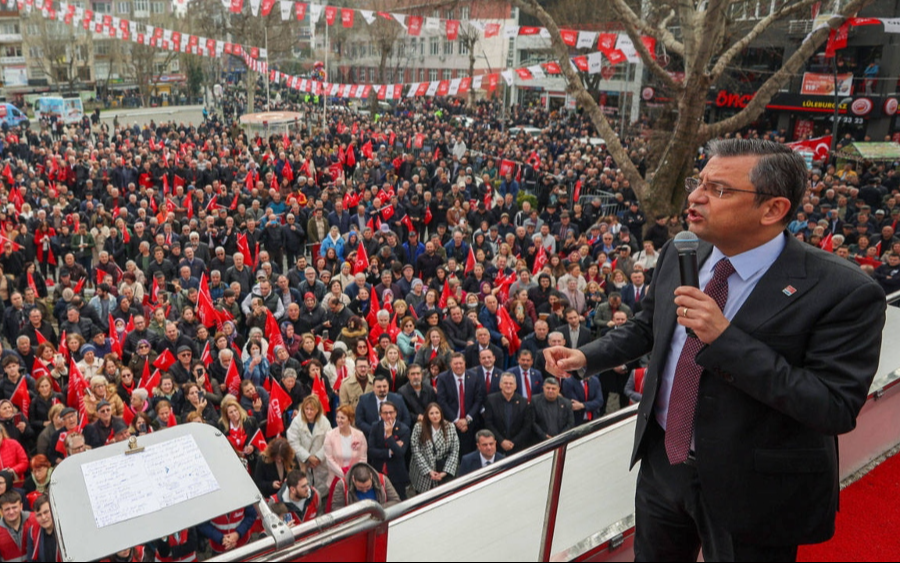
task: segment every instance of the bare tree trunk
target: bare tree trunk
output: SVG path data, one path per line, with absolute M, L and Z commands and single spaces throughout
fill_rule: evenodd
M 248 68 L 246 73 L 247 89 L 247 113 L 255 113 L 255 94 L 257 73 Z
M 474 45 L 469 45 L 469 70 L 468 75 L 470 78 L 474 78 L 475 56 L 474 49 Z M 475 89 L 470 87 L 468 100 L 470 109 L 474 111 L 476 100 L 476 94 Z

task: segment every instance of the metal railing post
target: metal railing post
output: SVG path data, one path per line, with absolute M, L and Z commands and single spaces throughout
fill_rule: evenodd
M 550 488 L 545 513 L 542 534 L 541 547 L 539 558 L 540 561 L 549 562 L 552 554 L 552 549 L 558 511 L 559 505 L 559 498 L 562 485 L 562 481 L 565 464 L 567 445 L 564 444 L 554 451 L 551 473 Z

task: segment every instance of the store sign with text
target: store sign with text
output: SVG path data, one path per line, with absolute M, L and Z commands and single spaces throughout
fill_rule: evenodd
M 714 104 L 718 107 L 725 108 L 744 109 L 753 98 L 755 94 L 744 94 L 729 92 L 725 90 L 720 90 L 716 96 Z
M 821 96 L 834 96 L 835 86 L 835 76 L 832 74 L 804 73 L 801 89 L 802 95 Z M 851 73 L 837 75 L 838 96 L 851 96 L 853 75 Z

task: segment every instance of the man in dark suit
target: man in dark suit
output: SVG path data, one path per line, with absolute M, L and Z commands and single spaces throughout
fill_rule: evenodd
M 560 331 L 564 336 L 566 341 L 566 345 L 571 348 L 577 348 L 587 344 L 591 341 L 590 330 L 581 324 L 581 317 L 574 308 L 567 308 L 564 312 L 564 316 L 567 322 L 566 326 L 561 328 Z
M 551 438 L 571 429 L 574 427 L 574 416 L 570 400 L 560 396 L 560 382 L 554 377 L 550 376 L 544 379 L 542 394 L 535 396 L 532 401 L 531 405 L 534 412 L 534 423 L 533 427 L 534 439 L 539 442 Z
M 570 377 L 562 380 L 562 395 L 572 402 L 575 427 L 603 416 L 604 397 L 599 379 L 595 376 L 590 376 L 583 380 L 578 377 Z
M 356 426 L 368 437 L 373 427 L 381 420 L 380 407 L 386 401 L 393 403 L 398 411 L 397 418 L 408 427 L 412 427 L 409 412 L 402 397 L 398 393 L 389 392 L 390 382 L 386 376 L 380 375 L 374 379 L 372 392 L 366 393 L 360 397 L 356 410 Z
M 480 352 L 485 349 L 489 349 L 494 352 L 495 359 L 495 363 L 502 361 L 503 355 L 503 351 L 497 346 L 490 342 L 490 332 L 484 328 L 478 328 L 476 331 L 476 342 L 465 349 L 464 354 L 465 364 L 467 368 L 474 368 L 480 365 Z
M 524 450 L 530 445 L 534 418 L 534 414 L 527 401 L 524 397 L 516 393 L 517 379 L 513 374 L 506 372 L 500 376 L 500 392 L 490 395 L 487 399 L 484 412 L 485 428 L 491 431 L 499 442 L 500 449 L 508 456 Z
M 541 393 L 543 378 L 539 370 L 533 368 L 533 362 L 534 358 L 531 350 L 525 349 L 520 349 L 518 353 L 518 366 L 514 367 L 509 370 L 516 378 L 516 393 L 524 397 L 530 403 L 533 396 Z
M 476 435 L 477 445 L 477 450 L 462 456 L 459 467 L 458 476 L 461 477 L 467 474 L 502 460 L 505 456 L 497 452 L 497 444 L 496 439 L 490 430 L 483 429 L 478 431 Z
M 501 371 L 495 367 L 495 357 L 493 351 L 486 349 L 479 352 L 479 366 L 478 366 L 467 371 L 473 374 L 479 373 L 485 382 L 485 395 L 487 396 L 500 391 L 500 379 Z
M 464 356 L 460 353 L 453 353 L 450 360 L 450 370 L 439 375 L 437 379 L 437 392 L 438 402 L 441 407 L 446 419 L 453 422 L 456 427 L 460 442 L 460 450 L 463 455 L 475 450 L 475 434 L 481 425 L 481 413 L 486 396 L 484 379 L 479 372 L 470 373 L 466 371 Z
M 423 376 L 422 367 L 416 364 L 410 364 L 407 372 L 408 382 L 399 388 L 398 392 L 403 398 L 410 413 L 410 416 L 413 423 L 424 420 L 427 406 L 432 403 L 437 401 L 437 396 L 436 392 L 432 386 L 423 384 Z
M 640 312 L 643 299 L 646 295 L 647 287 L 645 283 L 645 275 L 643 271 L 634 271 L 631 275 L 631 283 L 625 286 L 621 291 L 623 304 L 627 305 L 635 315 Z
M 688 179 L 690 231 L 699 237 L 700 286 L 705 290 L 681 286 L 677 254 L 670 244 L 663 248 L 643 308 L 632 322 L 579 350 L 557 348 L 546 351 L 548 368 L 557 373 L 580 369 L 592 374 L 651 353 L 638 414 L 632 464 L 642 460 L 636 500 L 637 533 L 634 552 L 637 560 L 688 560 L 696 558 L 702 545 L 705 560 L 795 560 L 798 545 L 825 541 L 833 535 L 839 493 L 837 435 L 853 430 L 878 365 L 886 305 L 883 291 L 859 269 L 783 233 L 807 191 L 807 172 L 803 159 L 784 145 L 756 140 L 713 141 L 701 181 Z
M 398 408 L 392 401 L 386 400 L 380 404 L 380 422 L 373 425 L 368 435 L 368 460 L 370 465 L 386 475 L 394 486 L 401 500 L 406 500 L 406 488 L 409 483 L 409 476 L 406 464 L 406 453 L 409 448 L 411 432 L 409 426 L 397 420 Z

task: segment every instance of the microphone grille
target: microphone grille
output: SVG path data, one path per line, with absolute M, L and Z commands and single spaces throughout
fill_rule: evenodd
M 673 243 L 676 249 L 679 253 L 684 252 L 695 252 L 699 247 L 699 239 L 694 233 L 687 231 L 682 231 L 675 236 Z

